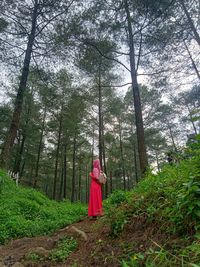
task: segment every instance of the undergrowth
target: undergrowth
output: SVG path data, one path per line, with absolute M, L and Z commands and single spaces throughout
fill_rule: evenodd
M 65 261 L 72 251 L 73 252 L 77 247 L 77 241 L 72 237 L 66 237 L 60 240 L 59 241 L 56 248 L 50 252 L 49 259 L 52 261 L 61 262 Z
M 41 193 L 33 189 L 24 188 L 20 186 L 16 187 L 15 183 L 8 177 L 6 175 L 4 172 L 0 171 L 0 177 L 2 177 L 2 183 L 0 183 L 1 192 L 0 197 L 0 243 L 2 244 L 11 239 L 15 239 L 20 237 L 41 235 L 50 233 L 60 228 L 79 220 L 86 215 L 86 207 L 80 203 L 72 204 L 68 201 L 58 202 L 51 200 Z
M 146 251 L 132 251 L 132 256 L 128 255 L 121 263 L 123 267 L 137 267 L 141 266 L 156 267 L 174 267 L 179 266 L 183 267 L 190 266 L 196 267 L 200 266 L 200 149 L 196 145 L 195 148 L 188 149 L 185 158 L 177 164 L 165 166 L 160 173 L 156 174 L 149 172 L 143 180 L 141 180 L 135 189 L 127 193 L 122 191 L 113 193 L 110 198 L 105 201 L 106 215 L 105 219 L 110 226 L 110 233 L 114 238 L 118 238 L 127 226 L 136 218 L 143 217 L 147 225 L 158 225 L 157 231 L 162 235 L 169 238 L 169 242 L 165 244 L 164 240 L 160 240 L 161 244 L 154 244 L 146 249 Z M 176 245 L 170 244 L 170 238 L 172 239 L 176 236 Z

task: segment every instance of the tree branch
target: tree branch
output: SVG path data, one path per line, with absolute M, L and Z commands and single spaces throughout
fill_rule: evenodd
M 136 72 L 137 72 L 139 67 L 141 54 L 142 48 L 142 38 L 143 36 L 141 31 L 140 43 L 139 50 L 139 52 L 136 66 Z
M 69 3 L 68 7 L 66 9 L 54 16 L 50 19 L 48 21 L 37 33 L 35 36 L 36 38 L 44 29 L 45 28 L 46 28 L 48 24 L 49 24 L 55 19 L 63 14 L 69 9 L 72 4 L 73 4 L 74 0 L 72 0 L 71 3 Z
M 91 46 L 96 49 L 99 54 L 105 58 L 109 60 L 110 60 L 114 61 L 123 66 L 126 70 L 130 72 L 130 69 L 127 67 L 120 61 L 111 57 L 107 56 L 101 52 L 101 51 L 96 45 L 92 43 L 87 40 L 79 40 L 82 42 L 87 45 Z

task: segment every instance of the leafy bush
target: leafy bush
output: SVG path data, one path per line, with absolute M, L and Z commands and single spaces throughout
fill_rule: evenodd
M 118 209 L 117 212 L 111 213 L 110 214 L 110 223 L 111 231 L 111 235 L 116 237 L 117 236 L 122 232 L 125 226 L 128 222 L 127 218 L 123 209 Z
M 41 193 L 33 189 L 29 189 L 21 187 L 22 186 L 17 187 L 13 181 L 2 172 L 0 174 L 4 179 L 3 189 L 0 198 L 1 205 L 0 206 L 0 243 L 2 244 L 11 239 L 20 237 L 41 235 L 50 233 L 61 227 L 63 227 L 76 221 L 81 219 L 82 217 L 86 215 L 86 206 L 79 203 L 72 204 L 68 201 L 58 202 L 49 199 Z
M 77 241 L 72 237 L 66 237 L 62 239 L 58 242 L 57 248 L 51 251 L 49 257 L 50 260 L 58 262 L 62 262 L 66 260 L 66 259 L 72 251 L 74 251 L 77 247 Z
M 37 253 L 31 252 L 29 253 L 25 256 L 26 261 L 27 260 L 31 260 L 29 261 L 37 262 L 41 260 L 41 258 Z
M 0 194 L 2 192 L 3 186 L 3 178 L 0 174 Z
M 122 203 L 127 201 L 128 199 L 128 193 L 121 190 L 117 190 L 113 192 L 104 202 L 105 208 L 109 210 L 109 208 L 114 206 L 116 207 L 120 205 Z
M 111 195 L 106 204 L 108 209 L 106 218 L 107 222 L 110 226 L 110 233 L 114 236 L 120 235 L 127 223 L 137 216 L 144 216 L 146 223 L 152 223 L 159 225 L 159 233 L 169 237 L 174 235 L 179 236 L 180 246 L 170 249 L 169 247 L 147 248 L 146 251 L 138 252 L 133 252 L 133 256 L 130 258 L 130 250 L 127 256 L 128 260 L 122 261 L 122 267 L 145 266 L 151 267 L 158 266 L 196 266 L 200 266 L 200 241 L 193 241 L 200 229 L 200 151 L 196 142 L 195 145 L 195 150 L 190 150 L 190 156 L 186 159 L 181 161 L 177 164 L 164 166 L 161 172 L 157 174 L 148 173 L 146 177 L 128 194 L 122 194 Z M 183 249 L 184 239 L 188 241 Z M 185 154 L 186 156 L 189 150 L 186 150 Z

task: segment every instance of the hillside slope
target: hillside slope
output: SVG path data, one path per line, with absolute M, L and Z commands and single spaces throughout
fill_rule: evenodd
M 59 228 L 63 227 L 81 219 L 82 217 L 86 215 L 86 206 L 79 204 L 72 204 L 66 201 L 62 202 L 57 202 L 49 199 L 41 193 L 33 189 L 26 188 L 19 186 L 17 187 L 15 184 L 4 172 L 0 171 L 1 182 L 0 187 L 1 192 L 0 195 L 0 244 L 2 244 L 8 240 L 26 236 L 34 236 L 38 235 L 45 234 L 52 232 Z
M 95 221 L 90 220 L 86 218 L 79 222 L 71 225 L 60 230 L 49 236 L 20 239 L 12 242 L 4 246 L 0 247 L 0 258 L 5 266 L 12 266 L 16 261 L 26 267 L 59 266 L 77 267 L 94 266 L 150 267 L 200 267 L 200 153 L 198 152 L 193 156 L 189 155 L 188 160 L 183 160 L 178 164 L 170 166 L 165 166 L 161 172 L 156 175 L 149 173 L 146 178 L 139 183 L 135 189 L 130 192 L 116 191 L 104 202 L 105 216 Z M 60 245 L 64 239 L 64 244 Z

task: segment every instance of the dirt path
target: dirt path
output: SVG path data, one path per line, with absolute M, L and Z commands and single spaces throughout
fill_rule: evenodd
M 79 222 L 57 231 L 51 236 L 46 236 L 27 238 L 27 237 L 11 241 L 7 244 L 3 246 L 0 246 L 0 267 L 23 267 L 21 266 L 30 267 L 43 266 L 47 267 L 54 266 L 76 266 L 75 262 L 77 262 L 78 266 L 89 266 L 84 264 L 87 261 L 91 251 L 95 244 L 98 239 L 99 231 L 97 230 L 98 226 L 98 221 L 91 220 L 87 218 Z M 25 256 L 31 251 L 37 251 L 37 253 L 45 256 L 45 254 L 47 255 L 49 251 L 53 249 L 60 238 L 65 237 L 66 236 L 73 236 L 78 242 L 78 250 L 72 253 L 69 257 L 65 263 L 56 263 L 48 261 L 40 262 L 32 262 L 25 260 Z M 101 229 L 102 234 L 103 229 Z
M 154 224 L 148 224 L 145 218 L 138 217 L 132 220 L 125 228 L 122 234 L 116 238 L 112 238 L 109 233 L 111 232 L 108 227 L 100 221 L 93 221 L 87 218 L 81 221 L 59 230 L 50 236 L 45 236 L 29 238 L 24 238 L 12 241 L 4 246 L 0 246 L 0 267 L 52 267 L 56 266 L 61 267 L 85 267 L 96 266 L 117 267 L 121 266 L 121 260 L 130 257 L 135 252 L 144 251 L 149 247 L 154 246 L 152 240 L 159 243 L 162 239 L 166 241 L 166 236 L 159 234 L 158 227 Z M 53 262 L 49 260 L 37 261 L 26 260 L 25 257 L 30 251 L 37 251 L 38 254 L 44 256 L 43 258 L 48 258 L 48 254 L 56 245 L 59 239 L 67 236 L 74 237 L 78 243 L 78 247 L 76 251 L 72 252 L 64 263 Z

